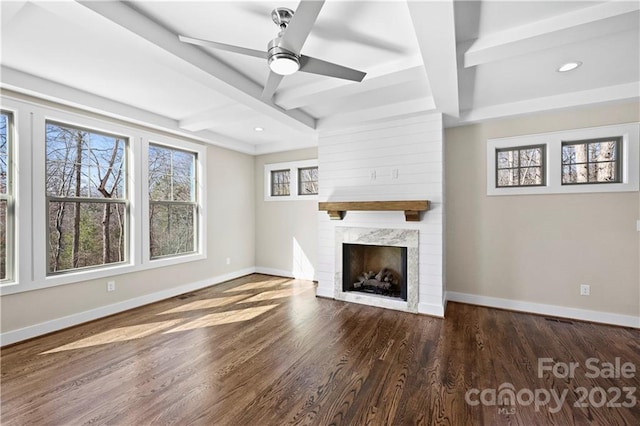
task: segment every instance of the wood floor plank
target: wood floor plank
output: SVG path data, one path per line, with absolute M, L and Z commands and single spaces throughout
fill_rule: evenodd
M 454 303 L 449 303 L 446 320 L 317 298 L 313 283 L 256 274 L 3 348 L 0 352 L 1 425 L 146 425 L 157 424 L 230 425 L 526 425 L 636 425 L 640 417 L 640 330 L 556 319 Z M 496 391 L 508 384 L 517 394 L 526 397 L 526 391 L 566 392 L 566 400 L 552 411 L 550 403 L 538 406 L 522 401 L 500 406 L 487 402 L 469 404 L 466 397 L 469 392 Z M 636 367 L 632 377 L 587 376 L 586 364 L 595 358 L 601 363 L 628 362 Z M 538 372 L 540 358 L 548 358 L 553 363 L 578 363 L 574 377 L 560 377 L 551 371 Z M 610 403 L 617 389 L 627 388 L 617 402 L 636 400 L 631 406 L 600 406 L 600 396 Z M 578 403 L 583 392 L 590 392 L 585 408 Z

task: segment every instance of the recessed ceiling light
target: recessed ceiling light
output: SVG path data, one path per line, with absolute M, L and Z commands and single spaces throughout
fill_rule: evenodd
M 566 72 L 574 70 L 582 65 L 582 62 L 578 61 L 574 61 L 576 62 L 567 62 L 557 69 L 557 72 Z
M 256 127 L 253 129 L 257 132 L 261 132 L 265 129 L 261 127 Z

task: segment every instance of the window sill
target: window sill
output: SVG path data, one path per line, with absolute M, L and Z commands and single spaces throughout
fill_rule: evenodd
M 121 275 L 185 263 L 207 259 L 206 254 L 198 253 L 193 254 L 152 260 L 137 265 L 127 264 L 120 264 L 108 267 L 73 272 L 61 273 L 57 275 L 46 277 L 42 282 L 34 281 L 26 282 L 19 280 L 15 282 L 0 285 L 0 296 L 8 295 L 60 286 L 82 282 L 100 279 L 116 277 Z

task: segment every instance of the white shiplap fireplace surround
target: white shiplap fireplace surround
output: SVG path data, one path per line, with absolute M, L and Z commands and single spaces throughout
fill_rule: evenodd
M 317 296 L 387 308 L 444 317 L 443 236 L 443 141 L 442 117 L 439 113 L 421 116 L 387 121 L 355 128 L 321 132 L 319 140 L 319 202 L 327 202 L 429 200 L 429 210 L 421 213 L 420 221 L 406 222 L 403 211 L 347 211 L 342 220 L 331 220 L 325 211 L 318 211 L 319 235 Z M 342 243 L 356 243 L 408 247 L 407 268 L 407 301 L 395 300 L 382 296 L 342 291 Z

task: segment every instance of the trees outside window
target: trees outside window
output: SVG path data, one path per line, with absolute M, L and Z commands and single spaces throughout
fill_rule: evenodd
M 12 132 L 13 118 L 12 114 L 1 110 L 0 117 L 0 282 L 11 279 L 11 272 L 13 260 L 13 256 L 10 254 L 14 252 L 12 243 L 13 227 L 13 196 L 11 152 L 13 148 Z
M 545 184 L 545 145 L 539 145 L 537 146 L 531 146 L 511 148 L 502 148 L 496 150 L 496 187 L 502 187 L 535 186 L 541 186 Z
M 48 274 L 83 268 L 126 262 L 128 241 L 126 236 L 128 219 L 128 211 L 126 187 L 126 154 L 128 142 L 126 138 L 53 122 L 46 122 L 46 187 L 48 214 Z
M 290 195 L 290 170 L 275 170 L 271 171 L 271 196 L 286 196 Z
M 196 194 L 196 171 L 197 157 L 196 153 L 176 149 L 155 144 L 150 144 L 148 157 L 149 193 L 149 213 L 150 255 L 151 259 L 190 253 L 194 253 L 197 249 L 197 243 L 196 234 L 197 228 L 198 206 Z
M 298 171 L 298 195 L 318 195 L 318 168 L 316 165 L 315 167 L 299 168 Z
M 620 163 L 620 149 L 622 137 L 565 142 L 562 143 L 562 185 L 597 183 L 621 183 Z

